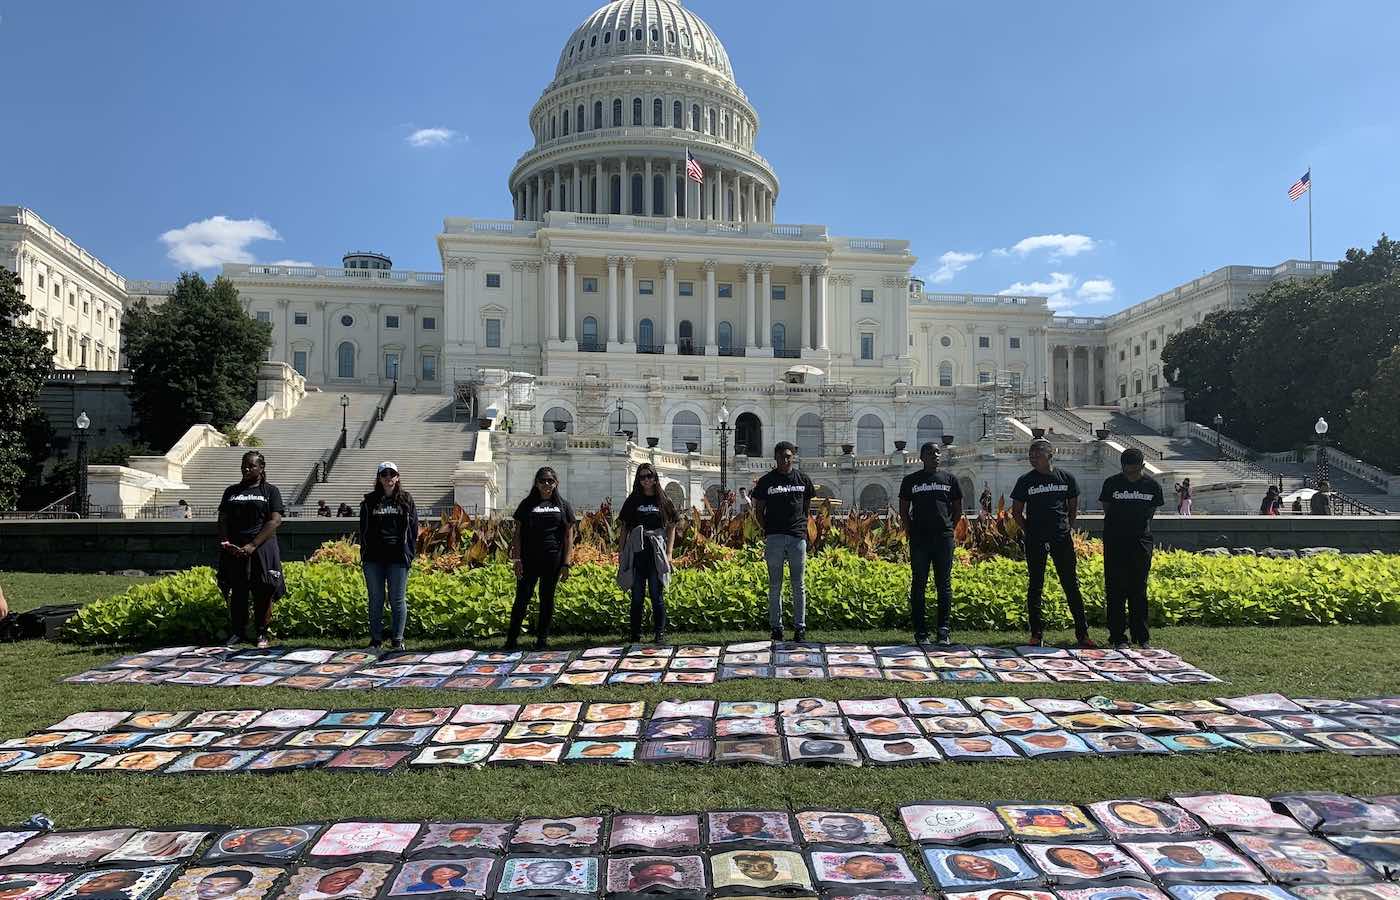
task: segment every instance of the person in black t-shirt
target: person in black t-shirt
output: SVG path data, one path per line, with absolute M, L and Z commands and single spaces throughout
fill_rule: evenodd
M 1164 494 L 1159 483 L 1144 473 L 1144 457 L 1140 450 L 1128 447 L 1120 456 L 1121 472 L 1104 480 L 1099 499 L 1104 511 L 1104 569 L 1106 610 L 1111 643 L 1115 649 L 1127 649 L 1127 631 L 1135 643 L 1147 648 L 1149 641 L 1147 583 L 1151 565 L 1153 542 L 1150 526 L 1155 510 L 1164 504 Z
M 532 491 L 519 505 L 513 515 L 517 525 L 510 552 L 518 582 L 504 649 L 513 650 L 517 648 L 526 610 L 538 582 L 540 596 L 540 610 L 536 630 L 536 649 L 546 649 L 553 612 L 555 592 L 558 581 L 567 579 L 571 564 L 576 517 L 570 504 L 560 496 L 557 473 L 550 467 L 542 467 L 536 472 Z
M 630 641 L 640 643 L 644 596 L 650 592 L 654 643 L 664 642 L 667 619 L 664 593 L 672 568 L 672 554 L 678 515 L 673 502 L 663 493 L 657 471 L 647 462 L 637 468 L 632 490 L 623 504 L 618 517 L 620 528 L 619 553 L 619 584 L 630 591 Z
M 794 636 L 797 641 L 805 640 L 806 614 L 804 573 L 807 545 L 807 526 L 814 485 L 810 478 L 795 468 L 796 446 L 784 440 L 775 445 L 775 467 L 759 479 L 750 495 L 751 504 L 765 535 L 765 556 L 769 577 L 769 609 L 772 640 L 783 641 L 782 584 L 785 561 L 789 569 L 794 610 Z
M 387 595 L 391 613 L 392 645 L 393 650 L 403 650 L 406 619 L 406 589 L 409 570 L 417 549 L 418 517 L 412 495 L 402 487 L 397 464 L 386 461 L 378 465 L 374 490 L 364 495 L 359 511 L 359 534 L 363 572 L 367 587 L 370 649 L 379 650 L 383 635 L 383 613 Z
M 265 480 L 265 459 L 259 451 L 251 450 L 241 458 L 241 481 L 224 490 L 218 509 L 217 532 L 221 543 L 217 569 L 219 586 L 229 607 L 231 629 L 229 647 L 245 641 L 250 597 L 252 601 L 259 648 L 270 644 L 270 620 L 273 601 L 285 591 L 281 568 L 280 550 L 275 534 L 285 512 L 280 491 Z
M 1091 649 L 1097 646 L 1090 638 L 1077 576 L 1077 563 L 1071 533 L 1078 511 L 1078 487 L 1073 475 L 1066 471 L 1053 468 L 1054 445 L 1046 439 L 1036 439 L 1029 445 L 1029 459 L 1033 468 L 1017 480 L 1011 494 L 1013 502 L 1012 516 L 1023 531 L 1029 580 L 1027 602 L 1031 647 L 1043 644 L 1042 597 L 1047 552 L 1053 562 L 1073 618 L 1076 639 L 1080 648 Z
M 956 477 L 938 470 L 942 452 L 936 443 L 926 442 L 920 447 L 921 470 L 904 477 L 899 490 L 899 516 L 909 540 L 912 576 L 910 597 L 915 643 L 926 643 L 928 636 L 925 609 L 926 589 L 932 562 L 938 598 L 937 628 L 939 644 L 947 645 L 950 640 L 949 622 L 952 598 L 951 580 L 954 540 L 953 529 L 962 516 L 962 492 Z

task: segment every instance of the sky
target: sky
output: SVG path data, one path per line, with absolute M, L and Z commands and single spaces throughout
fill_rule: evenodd
M 1400 4 L 1385 2 L 992 3 L 685 0 L 725 43 L 738 81 L 761 117 L 757 146 L 779 175 L 778 222 L 826 224 L 834 235 L 909 239 L 929 291 L 1044 294 L 1065 314 L 1105 315 L 1226 264 L 1268 265 L 1308 255 L 1308 200 L 1288 201 L 1288 186 L 1312 167 L 1314 257 L 1329 260 L 1400 229 L 1400 114 L 1393 87 L 1400 82 Z M 295 262 L 334 266 L 349 249 L 381 249 L 402 269 L 441 270 L 435 239 L 445 217 L 510 218 L 509 170 L 530 145 L 527 113 L 552 78 L 561 46 L 597 3 L 585 2 L 245 0 L 227 3 L 0 0 L 0 50 L 6 60 L 5 139 L 0 145 L 0 202 L 28 206 L 128 278 L 171 279 L 184 269 L 214 274 L 223 262 Z

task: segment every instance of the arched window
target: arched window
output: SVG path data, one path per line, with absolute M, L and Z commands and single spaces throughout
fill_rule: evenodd
M 628 212 L 633 215 L 638 216 L 642 215 L 644 210 L 644 176 L 638 172 L 630 177 L 629 199 L 631 208 Z
M 643 101 L 639 98 L 634 98 L 633 103 L 633 126 L 641 126 L 643 123 Z
M 689 320 L 683 320 L 679 323 L 678 330 L 678 337 L 680 352 L 687 353 L 693 349 L 693 323 Z
M 557 119 L 555 116 L 551 116 L 550 123 L 550 139 L 554 139 L 557 135 Z
M 713 108 L 708 111 L 708 133 L 712 135 L 717 135 L 716 122 L 716 112 Z
M 658 173 L 653 175 L 653 183 L 652 187 L 653 197 L 652 207 L 654 215 L 661 216 L 665 214 L 665 176 Z
M 876 414 L 868 413 L 860 418 L 857 424 L 857 431 L 856 452 L 860 455 L 881 455 L 884 451 L 884 426 L 882 421 Z
M 732 347 L 732 343 L 733 331 L 731 323 L 727 321 L 721 321 L 718 325 L 718 340 L 720 351 L 723 352 L 729 351 Z
M 685 509 L 688 505 L 686 500 L 685 491 L 679 482 L 675 481 L 670 481 L 665 486 L 663 490 L 666 495 L 678 509 Z
M 610 195 L 608 211 L 614 214 L 619 214 L 623 212 L 621 208 L 621 175 L 609 175 Z
M 620 98 L 613 101 L 612 120 L 613 127 L 621 127 L 623 123 L 622 116 L 622 102 Z
M 591 347 L 597 346 L 597 332 L 598 328 L 597 319 L 592 316 L 586 316 L 583 320 L 581 330 L 581 344 Z
M 954 369 L 952 363 L 946 361 L 939 364 L 938 375 L 938 383 L 940 387 L 952 387 L 954 378 Z
M 634 30 L 634 40 L 639 41 L 643 40 L 643 29 L 640 27 L 636 27 Z
M 627 29 L 624 28 L 619 30 L 618 36 L 619 42 L 626 42 L 628 35 Z
M 917 424 L 915 450 L 920 449 L 925 442 L 940 443 L 944 430 L 943 422 L 938 416 L 930 414 L 921 417 Z
M 673 127 L 678 129 L 683 127 L 683 115 L 681 102 L 678 100 L 673 102 Z
M 693 443 L 699 448 L 701 441 L 701 423 L 698 415 L 692 411 L 682 410 L 674 415 L 672 422 L 672 450 L 678 452 L 687 452 L 687 443 Z
M 731 115 L 727 110 L 724 115 L 724 138 L 727 140 L 731 139 Z
M 561 407 L 552 407 L 545 414 L 542 421 L 543 433 L 550 434 L 560 431 L 572 433 L 574 429 L 573 415 L 567 410 Z M 556 423 L 563 423 L 564 427 L 560 429 Z
M 603 34 L 603 40 L 604 44 L 609 44 L 611 41 L 611 33 L 610 31 Z
M 883 485 L 876 483 L 871 483 L 861 490 L 858 503 L 859 509 L 869 512 L 881 512 L 889 507 L 889 494 Z
M 662 127 L 664 123 L 663 118 L 663 102 L 661 98 L 655 98 L 653 105 L 653 125 L 656 127 Z
M 756 415 L 750 412 L 743 412 L 736 418 L 734 426 L 734 445 L 736 453 L 743 452 L 750 456 L 762 456 L 764 452 L 761 421 Z
M 652 42 L 659 42 L 659 30 L 653 26 L 650 33 L 650 38 Z
M 570 113 L 566 108 L 562 114 L 562 134 L 566 137 L 569 133 L 569 127 Z
M 583 104 L 578 104 L 576 108 L 576 118 L 575 118 L 577 130 L 582 131 L 586 129 L 585 120 L 585 108 Z
M 639 322 L 638 329 L 638 344 L 643 348 L 649 348 L 653 346 L 653 321 L 649 318 L 644 318 Z
M 701 115 L 700 106 L 697 104 L 692 104 L 691 117 L 692 121 L 691 126 L 691 130 L 699 132 L 701 129 Z
M 785 327 L 783 323 L 773 323 L 772 328 L 771 339 L 772 347 L 775 352 L 779 352 L 785 350 Z
M 797 422 L 796 431 L 796 440 L 799 456 L 811 459 L 819 458 L 823 455 L 822 426 L 821 418 L 818 414 L 809 412 L 800 416 Z
M 598 129 L 603 127 L 603 107 L 601 101 L 595 101 L 593 111 L 593 128 Z
M 355 374 L 355 347 L 350 341 L 340 343 L 337 349 L 338 371 L 338 378 L 353 378 Z

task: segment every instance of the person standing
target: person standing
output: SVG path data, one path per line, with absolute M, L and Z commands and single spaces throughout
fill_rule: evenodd
M 925 611 L 926 590 L 932 563 L 938 600 L 937 639 L 940 646 L 950 643 L 951 579 L 955 526 L 962 516 L 963 497 L 957 478 L 940 471 L 941 451 L 937 443 L 927 442 L 920 447 L 921 470 L 908 475 L 902 480 L 899 492 L 899 517 L 908 537 L 912 578 L 910 598 L 915 644 L 927 643 L 928 635 Z
M 517 649 L 526 610 L 538 583 L 540 606 L 536 629 L 536 650 L 546 649 L 554 608 L 555 593 L 558 582 L 567 579 L 571 565 L 576 518 L 573 507 L 561 496 L 556 471 L 548 466 L 537 469 L 531 491 L 515 510 L 514 518 L 517 523 L 510 553 L 518 583 L 509 623 L 505 650 Z
M 1271 485 L 1266 489 L 1266 494 L 1261 502 L 1260 515 L 1269 516 L 1276 516 L 1280 515 L 1281 509 L 1281 497 L 1277 485 Z
M 678 514 L 673 503 L 662 491 L 658 475 L 650 464 L 644 462 L 637 469 L 632 490 L 622 505 L 618 518 L 620 529 L 618 585 L 630 591 L 630 641 L 640 643 L 644 596 L 650 594 L 652 611 L 653 641 L 658 644 L 664 641 L 667 619 L 664 593 L 672 570 L 672 555 Z
M 1193 497 L 1190 479 L 1185 477 L 1180 484 L 1178 490 L 1178 512 L 1180 516 L 1192 516 L 1192 505 Z
M 1077 563 L 1071 532 L 1078 513 L 1078 485 L 1072 473 L 1052 467 L 1054 448 L 1049 440 L 1038 439 L 1031 442 L 1028 455 L 1033 469 L 1017 479 L 1011 494 L 1013 518 L 1023 530 L 1029 579 L 1027 602 L 1031 647 L 1043 644 L 1042 596 L 1047 555 L 1052 559 L 1072 616 L 1078 647 L 1091 650 L 1097 646 L 1089 637 L 1082 597 L 1077 577 Z
M 270 620 L 273 601 L 285 594 L 279 544 L 275 535 L 285 512 L 280 490 L 265 479 L 265 459 L 260 452 L 251 449 L 241 459 L 242 480 L 224 490 L 218 509 L 217 532 L 221 543 L 217 569 L 217 583 L 229 607 L 231 630 L 227 643 L 230 647 L 247 640 L 246 633 L 250 598 L 259 649 L 270 645 Z
M 757 519 L 763 528 L 765 537 L 764 555 L 769 577 L 769 614 L 772 640 L 783 641 L 782 586 L 785 562 L 789 572 L 793 602 L 794 640 L 804 641 L 806 632 L 806 611 L 804 574 L 807 545 L 807 523 L 815 484 L 795 466 L 796 448 L 790 441 L 776 443 L 774 451 L 775 467 L 759 479 L 749 497 Z
M 1164 504 L 1164 494 L 1159 482 L 1144 473 L 1144 457 L 1140 450 L 1128 447 L 1120 456 L 1121 472 L 1105 479 L 1098 499 L 1104 510 L 1103 556 L 1106 610 L 1111 643 L 1115 650 L 1127 649 L 1129 633 L 1133 642 L 1144 648 L 1149 646 L 1147 582 L 1151 566 L 1153 543 L 1150 525 L 1156 510 Z
M 1317 516 L 1326 516 L 1331 514 L 1330 507 L 1330 483 L 1324 479 L 1319 482 L 1316 490 L 1309 500 L 1310 514 Z
M 979 506 L 982 517 L 991 517 L 993 510 L 993 496 L 988 483 L 984 482 L 984 486 L 979 498 Z
M 386 597 L 391 611 L 392 650 L 403 650 L 407 608 L 406 589 L 409 572 L 416 549 L 418 530 L 418 516 L 412 495 L 402 487 L 397 465 L 389 460 L 379 464 L 373 489 L 362 498 L 359 510 L 359 533 L 363 573 L 367 588 L 370 650 L 379 650 L 383 639 L 383 615 Z

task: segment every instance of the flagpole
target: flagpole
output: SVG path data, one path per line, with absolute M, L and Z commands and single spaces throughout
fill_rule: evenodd
M 1309 255 L 1310 264 L 1314 259 L 1313 250 L 1312 218 L 1312 206 L 1313 184 L 1311 178 L 1311 170 L 1309 165 L 1308 174 L 1309 179 L 1308 190 L 1308 233 Z

